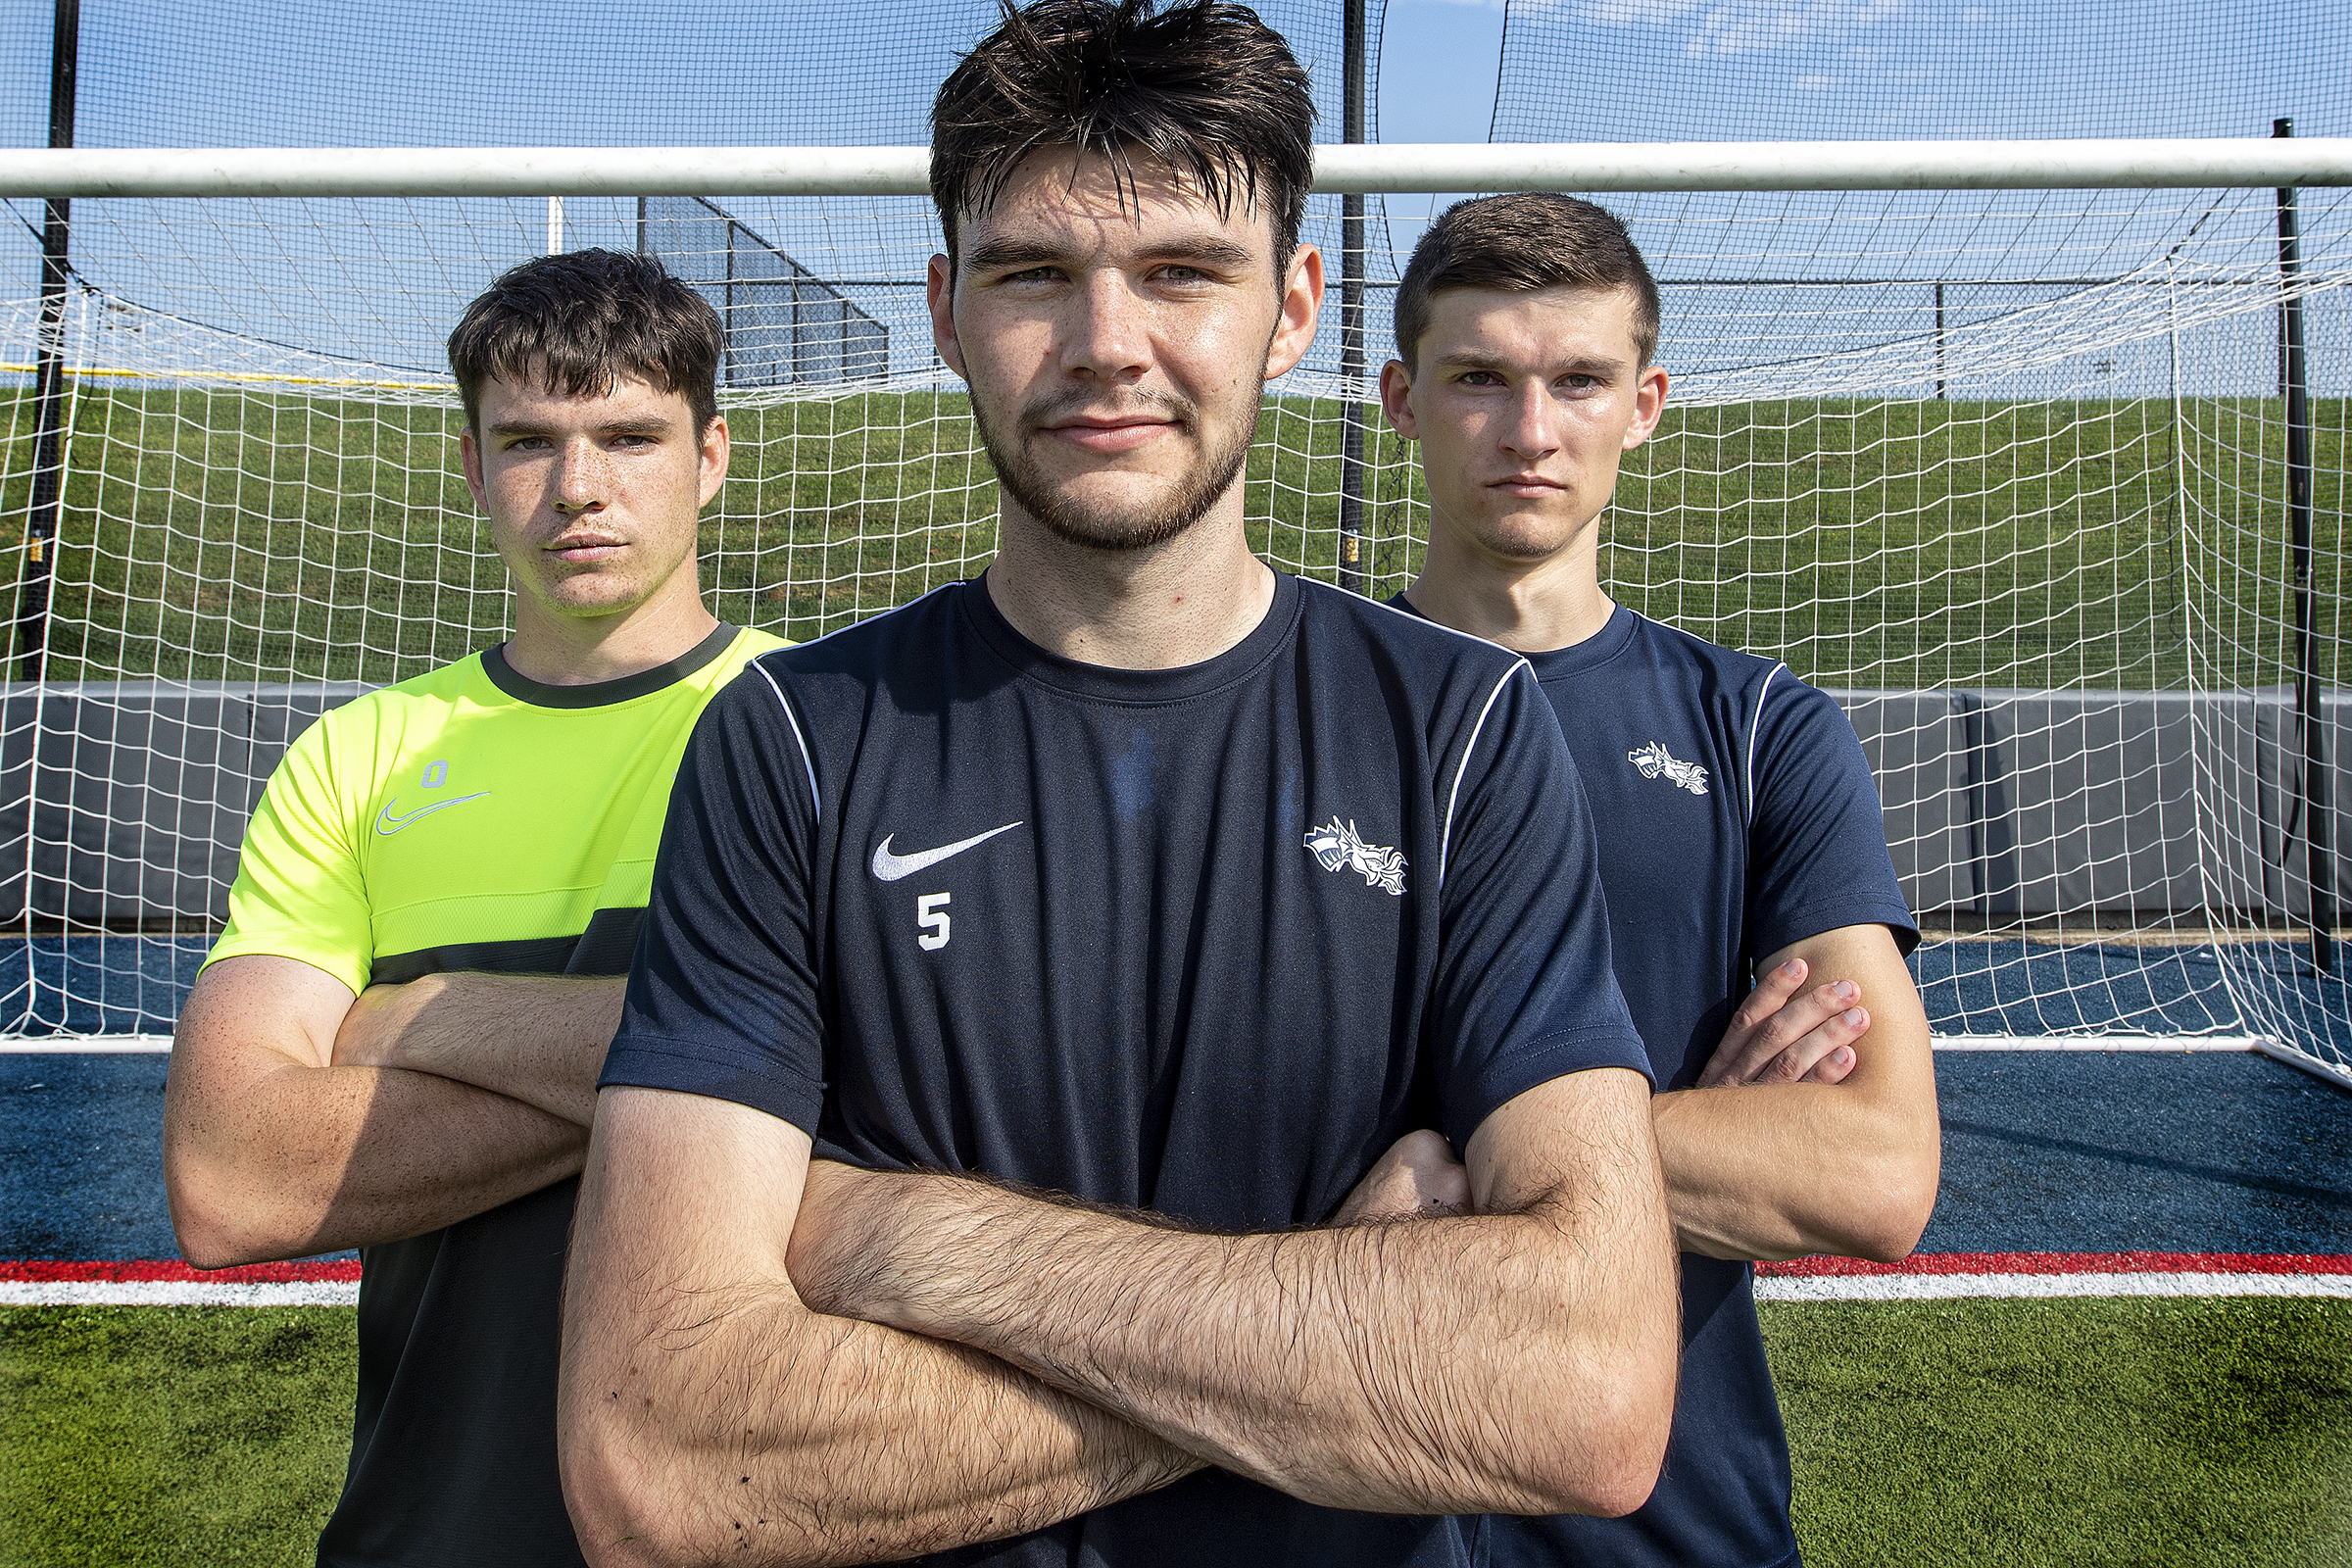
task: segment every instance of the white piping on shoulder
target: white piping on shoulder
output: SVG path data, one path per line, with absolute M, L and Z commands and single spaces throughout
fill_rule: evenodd
M 762 655 L 751 662 L 770 687 L 786 716 L 801 749 L 811 794 L 812 811 L 821 818 L 821 803 L 811 751 L 791 705 L 786 699 L 774 677 L 763 667 L 762 662 L 768 655 Z M 771 653 L 784 653 L 811 647 L 865 624 L 858 621 L 805 643 L 793 645 L 791 649 L 770 650 Z M 949 582 L 887 613 L 894 614 L 904 613 L 930 598 L 963 584 Z
M 1754 810 L 1753 774 L 1754 755 L 1760 731 L 1762 710 L 1774 678 L 1787 667 L 1785 662 L 1776 662 L 1760 687 L 1748 736 L 1743 766 L 1744 805 L 1747 820 L 1752 823 Z
M 1492 709 L 1511 677 L 1525 670 L 1533 680 L 1532 666 L 1523 659 L 1519 659 L 1507 669 L 1491 692 L 1464 749 L 1449 795 L 1441 846 L 1437 879 L 1439 891 L 1443 889 L 1459 791 L 1468 764 Z
M 793 710 L 774 678 L 764 667 L 755 662 L 754 665 L 770 687 L 787 718 L 802 752 L 811 794 L 812 813 L 821 818 L 821 802 L 810 750 Z
M 1469 760 L 1494 703 L 1513 674 L 1525 669 L 1533 680 L 1533 667 L 1524 657 L 1514 656 L 1514 662 L 1507 668 L 1488 698 L 1465 749 L 1449 793 L 1437 875 L 1438 888 L 1443 889 L 1459 791 Z M 1498 643 L 1451 627 L 1420 614 L 1400 610 L 1383 601 L 1362 598 L 1361 602 L 1421 626 L 1433 628 L 1491 650 L 1515 653 Z M 1301 576 L 1300 583 L 1335 593 L 1344 591 Z

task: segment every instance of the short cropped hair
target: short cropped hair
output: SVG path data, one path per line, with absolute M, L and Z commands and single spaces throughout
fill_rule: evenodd
M 1307 75 L 1280 35 L 1244 5 L 1189 0 L 1155 13 L 1155 0 L 1039 0 L 1023 9 L 1002 0 L 1003 22 L 954 69 L 934 99 L 930 180 L 951 259 L 956 255 L 957 217 L 988 210 L 1023 160 L 1040 149 L 1065 146 L 1108 159 L 1126 190 L 1136 183 L 1132 160 L 1140 153 L 1187 179 L 1223 213 L 1259 203 L 1272 219 L 1278 282 L 1296 246 L 1312 178 L 1314 107 Z
M 1622 221 L 1603 208 L 1577 198 L 1548 192 L 1508 194 L 1462 201 L 1449 208 L 1427 229 L 1416 246 L 1396 293 L 1394 316 L 1398 354 L 1409 369 L 1417 368 L 1418 342 L 1428 329 L 1432 298 L 1442 291 L 1466 288 L 1528 291 L 1556 287 L 1632 290 L 1636 302 L 1634 336 L 1641 366 L 1647 367 L 1656 352 L 1660 318 L 1658 286 Z
M 695 289 L 670 274 L 655 257 L 603 249 L 588 249 L 535 259 L 507 270 L 469 306 L 447 341 L 469 428 L 478 428 L 480 391 L 492 377 L 517 381 L 536 375 L 547 391 L 574 397 L 606 395 L 621 375 L 641 377 L 660 391 L 683 394 L 702 432 L 717 415 L 714 378 L 725 336 L 717 312 Z

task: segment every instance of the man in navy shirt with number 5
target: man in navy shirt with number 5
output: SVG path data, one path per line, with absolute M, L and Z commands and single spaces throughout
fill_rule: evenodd
M 1487 1513 L 1627 1512 L 1652 1488 L 1672 1409 L 1676 1278 L 1643 1054 L 1612 976 L 1592 834 L 1569 753 L 1524 659 L 1404 612 L 1268 570 L 1247 548 L 1241 479 L 1262 391 L 1312 340 L 1322 260 L 1297 238 L 1313 161 L 1307 81 L 1279 37 L 1235 5 L 1047 0 L 1007 18 L 952 74 L 935 104 L 932 180 L 948 243 L 929 275 L 939 352 L 962 379 L 1003 488 L 1001 549 L 986 574 L 751 668 L 706 714 L 681 769 L 621 1028 L 608 1060 L 568 1272 L 559 1446 L 580 1543 L 592 1562 L 1140 1564 L 1468 1565 Z M 1400 1134 L 1434 1125 L 1464 1150 L 1476 1212 L 1337 1228 L 1323 1222 Z
M 1682 1258 L 1686 1354 L 1667 1464 L 1651 1499 L 1629 1517 L 1490 1520 L 1494 1562 L 1776 1568 L 1794 1563 L 1788 1452 L 1755 1318 L 1750 1260 L 1825 1252 L 1893 1260 L 1916 1245 L 1936 1191 L 1939 1140 L 1926 1020 L 1902 957 L 1918 936 L 1886 856 L 1879 800 L 1854 734 L 1834 703 L 1774 661 L 1722 649 L 1611 604 L 1597 578 L 1597 534 L 1622 457 L 1656 427 L 1668 377 L 1656 365 L 1657 288 L 1621 222 L 1594 205 L 1556 194 L 1526 194 L 1464 202 L 1445 213 L 1419 242 L 1396 296 L 1398 358 L 1383 368 L 1383 403 L 1398 432 L 1420 443 L 1432 509 L 1428 556 L 1407 607 L 1526 655 L 1568 738 L 1596 824 L 1616 972 L 1650 1056 L 1655 1124 Z M 1392 1190 L 1369 1213 L 1460 1185 L 1441 1143 L 1394 1155 L 1369 1186 Z

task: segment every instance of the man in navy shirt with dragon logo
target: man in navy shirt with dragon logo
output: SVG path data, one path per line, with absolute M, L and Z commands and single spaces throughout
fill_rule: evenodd
M 934 109 L 933 189 L 948 239 L 928 281 L 939 352 L 964 382 L 1003 488 L 1001 550 L 984 575 L 750 668 L 706 713 L 679 775 L 622 1025 L 608 1061 L 568 1272 L 559 1439 L 571 1512 L 591 1562 L 1437 1565 L 1473 1562 L 1486 1513 L 1627 1512 L 1648 1494 L 1665 1446 L 1677 1347 L 1674 1262 L 1643 1052 L 1612 977 L 1594 851 L 1573 762 L 1525 660 L 1399 611 L 1269 570 L 1247 549 L 1241 476 L 1264 386 L 1305 352 L 1322 296 L 1321 256 L 1296 241 L 1313 163 L 1307 79 L 1277 35 L 1232 5 L 1050 0 L 1006 17 L 945 82 Z M 1337 1228 L 1324 1223 L 1386 1149 L 1425 1126 L 1464 1149 L 1476 1212 Z
M 1621 222 L 1598 207 L 1561 195 L 1526 194 L 1463 202 L 1443 215 L 1419 242 L 1396 297 L 1397 359 L 1383 368 L 1383 403 L 1399 433 L 1420 442 L 1432 510 L 1428 558 L 1406 607 L 1527 656 L 1573 751 L 1598 835 L 1615 968 L 1660 1089 L 1652 1109 L 1682 1259 L 1686 1349 L 1669 1454 L 1656 1493 L 1630 1517 L 1490 1520 L 1493 1561 L 1770 1568 L 1796 1562 L 1788 1451 L 1754 1314 L 1751 1261 L 1825 1252 L 1893 1260 L 1916 1245 L 1936 1196 L 1939 1142 L 1927 1022 L 1902 957 L 1918 937 L 1886 856 L 1880 803 L 1854 733 L 1834 702 L 1775 662 L 1720 648 L 1612 604 L 1598 581 L 1598 531 L 1622 460 L 1659 421 L 1668 377 L 1653 362 L 1659 319 L 1657 288 Z M 1361 1212 L 1449 1199 L 1462 1185 L 1443 1144 L 1426 1134 L 1383 1164 Z

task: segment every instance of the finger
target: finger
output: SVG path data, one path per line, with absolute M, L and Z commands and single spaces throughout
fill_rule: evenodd
M 1801 990 L 1809 972 L 1806 960 L 1793 957 L 1757 978 L 1757 984 L 1734 1013 L 1731 1032 L 1743 1032 L 1754 1028 L 1777 1012 Z
M 1714 1076 L 1701 1082 L 1740 1084 L 1762 1081 L 1777 1057 L 1860 1001 L 1859 987 L 1843 979 L 1823 985 L 1788 1003 L 1743 1039 L 1728 1038 L 1709 1066 Z
M 1851 1047 L 1838 1047 L 1822 1056 L 1799 1081 L 1808 1084 L 1831 1085 L 1842 1082 L 1851 1072 L 1858 1058 Z
M 1791 958 L 1758 977 L 1756 985 L 1736 1009 L 1724 1036 L 1700 1075 L 1699 1086 L 1710 1086 L 1722 1080 L 1752 1035 L 1787 1004 L 1800 990 L 1810 969 L 1803 958 Z
M 1841 1081 L 1852 1068 L 1852 1048 L 1868 1031 L 1870 1020 L 1867 1010 L 1858 1006 L 1842 1010 L 1787 1048 L 1758 1073 L 1757 1082 L 1789 1083 L 1809 1080 L 1832 1082 Z M 1842 1050 L 1847 1058 L 1827 1068 L 1834 1076 L 1817 1076 L 1825 1063 Z

